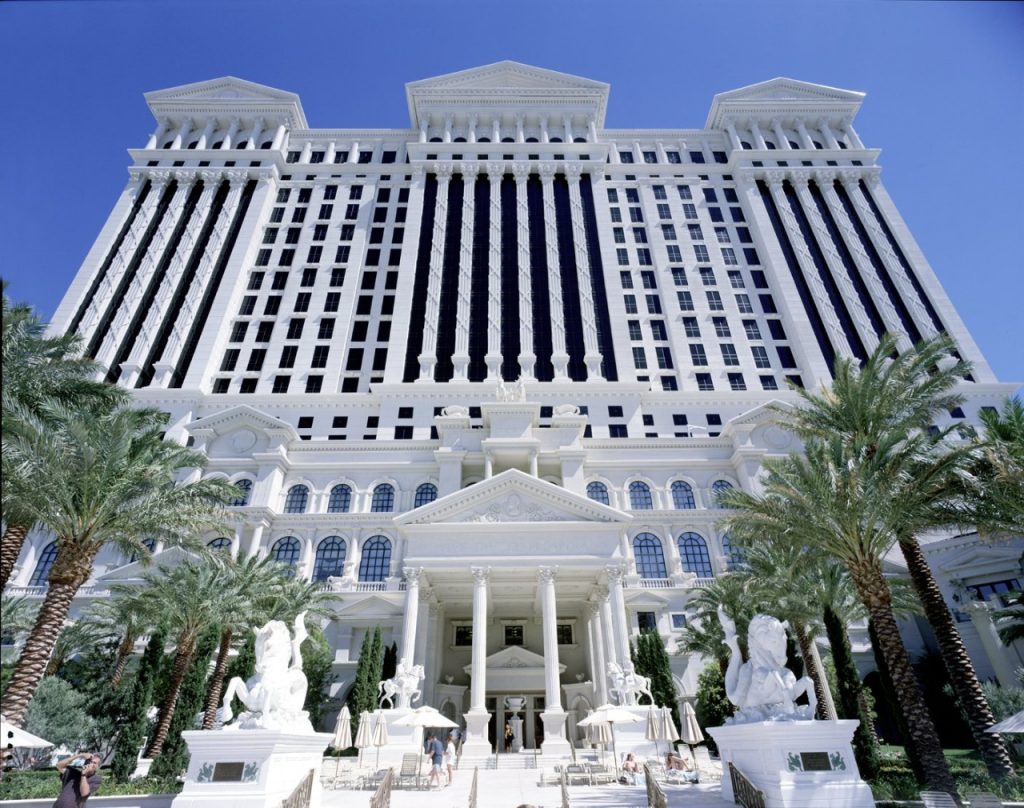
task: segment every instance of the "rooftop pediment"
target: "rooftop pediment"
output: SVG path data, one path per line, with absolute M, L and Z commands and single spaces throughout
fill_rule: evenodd
M 298 94 L 228 76 L 145 93 L 145 99 L 155 115 L 172 115 L 186 113 L 210 113 L 217 112 L 256 115 L 278 114 L 284 116 L 288 125 L 294 128 L 306 128 L 307 124 Z
M 395 519 L 395 524 L 408 526 L 420 524 L 453 523 L 511 523 L 588 522 L 613 523 L 631 521 L 630 515 L 592 501 L 551 483 L 531 476 L 515 469 L 510 469 L 493 477 L 441 498 L 430 504 L 416 509 Z
M 141 558 L 113 569 L 97 577 L 97 583 L 109 584 L 139 580 L 145 575 L 172 569 L 187 561 L 198 559 L 198 554 L 175 546 L 147 558 Z
M 288 439 L 298 439 L 298 434 L 291 425 L 248 405 L 238 405 L 193 421 L 184 428 L 193 434 L 207 429 L 218 436 L 243 428 L 254 429 L 267 434 L 279 435 Z
M 726 118 L 770 112 L 782 115 L 789 114 L 836 114 L 854 116 L 866 96 L 862 92 L 846 90 L 782 77 L 772 79 L 715 95 L 706 124 L 709 129 L 723 127 Z

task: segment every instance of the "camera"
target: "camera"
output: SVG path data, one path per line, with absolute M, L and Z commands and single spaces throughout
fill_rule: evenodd
M 67 767 L 69 769 L 81 773 L 82 769 L 88 764 L 89 760 L 88 758 L 79 756 L 70 762 Z

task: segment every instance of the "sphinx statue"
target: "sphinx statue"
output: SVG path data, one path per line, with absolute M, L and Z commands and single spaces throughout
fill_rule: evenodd
M 726 696 L 738 709 L 736 715 L 725 723 L 744 723 L 773 720 L 813 719 L 818 704 L 811 677 L 797 678 L 786 666 L 787 624 L 767 615 L 760 614 L 751 619 L 748 635 L 748 660 L 744 662 L 739 645 L 735 622 L 727 616 L 723 608 L 719 607 L 718 616 L 725 633 L 725 641 L 731 653 L 725 677 Z M 794 703 L 803 693 L 808 696 L 809 705 L 798 706 Z
M 296 616 L 293 637 L 284 622 L 273 619 L 255 632 L 255 675 L 246 681 L 234 676 L 228 684 L 224 694 L 223 705 L 218 715 L 227 730 L 269 729 L 289 732 L 313 733 L 307 712 L 303 710 L 308 684 L 302 669 L 301 644 L 308 636 L 304 621 L 306 611 Z M 233 716 L 230 705 L 236 694 L 246 707 L 234 724 L 228 724 Z

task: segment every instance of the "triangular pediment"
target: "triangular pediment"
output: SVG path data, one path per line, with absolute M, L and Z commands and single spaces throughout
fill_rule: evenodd
M 976 545 L 947 556 L 939 558 L 938 565 L 941 570 L 955 577 L 963 577 L 964 573 L 971 574 L 980 574 L 981 570 L 989 567 L 1006 565 L 1014 568 L 1022 555 L 1019 547 L 1005 546 L 984 546 Z
M 341 604 L 334 609 L 335 616 L 344 616 L 348 618 L 363 617 L 391 617 L 396 614 L 396 610 L 400 612 L 400 607 L 395 604 L 394 600 L 390 600 L 378 594 L 371 594 L 358 599 L 342 599 Z
M 407 526 L 421 524 L 452 523 L 510 523 L 587 522 L 614 523 L 632 521 L 629 515 L 571 492 L 513 468 L 395 518 L 395 524 Z
M 176 546 L 165 550 L 146 559 L 138 559 L 132 562 L 119 566 L 97 577 L 97 583 L 110 584 L 140 580 L 147 574 L 158 573 L 163 569 L 173 569 L 186 561 L 198 559 L 198 554 Z
M 509 60 L 505 60 L 491 64 L 467 69 L 408 83 L 407 88 L 414 90 L 431 89 L 474 90 L 481 89 L 514 88 L 561 90 L 595 89 L 607 91 L 608 87 L 605 83 L 569 74 L 524 64 Z
M 735 117 L 770 111 L 778 114 L 793 113 L 838 113 L 851 116 L 855 115 L 865 97 L 864 93 L 782 77 L 723 92 L 715 95 L 706 124 L 709 129 L 723 127 L 725 117 Z
M 308 127 L 299 96 L 294 93 L 234 77 L 227 76 L 149 92 L 145 94 L 146 102 L 155 115 L 160 116 L 227 114 L 250 120 L 256 117 L 269 117 L 285 123 L 292 128 L 304 129 Z
M 206 101 L 291 101 L 298 102 L 299 98 L 297 94 L 234 77 L 228 76 L 145 93 L 147 101 L 201 100 Z
M 487 657 L 485 661 L 485 667 L 488 671 L 509 669 L 524 670 L 543 670 L 545 666 L 545 661 L 544 657 L 521 646 L 510 646 Z M 565 670 L 565 665 L 559 664 L 560 672 Z M 470 664 L 466 669 L 472 669 Z
M 244 428 L 256 430 L 267 434 L 280 436 L 292 440 L 298 440 L 298 434 L 291 425 L 248 405 L 238 405 L 198 419 L 188 424 L 185 428 L 191 433 L 198 433 L 206 429 L 214 434 L 221 435 Z

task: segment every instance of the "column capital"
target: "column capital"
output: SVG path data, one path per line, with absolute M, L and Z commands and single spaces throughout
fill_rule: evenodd
M 621 564 L 613 564 L 605 566 L 605 570 L 610 584 L 617 586 L 621 586 L 622 580 L 626 572 L 625 566 Z
M 198 175 L 206 185 L 207 184 L 218 182 L 222 179 L 223 173 L 222 171 L 215 169 L 205 169 L 198 172 Z
M 454 172 L 453 167 L 450 163 L 437 163 L 434 170 L 438 182 L 443 182 L 447 184 L 451 179 Z
M 140 168 L 131 168 L 128 170 L 129 178 L 129 183 L 133 183 L 140 184 L 147 179 L 147 173 Z
M 485 172 L 490 179 L 496 177 L 500 179 L 505 174 L 505 166 L 504 162 L 498 161 L 490 161 L 485 164 Z
M 411 586 L 418 587 L 423 573 L 423 567 L 403 567 L 402 572 L 407 584 L 407 590 L 411 584 Z
M 539 172 L 542 183 L 546 185 L 551 184 L 553 181 L 557 172 L 557 168 L 555 165 L 548 163 L 542 163 L 539 167 Z
M 786 178 L 786 172 L 783 170 L 773 170 L 764 172 L 764 178 L 771 188 L 781 188 L 782 185 Z
M 598 599 L 597 606 L 600 608 L 601 603 L 607 600 L 610 593 L 608 587 L 604 585 L 600 585 L 595 588 L 594 592 Z
M 471 574 L 473 575 L 475 586 L 480 587 L 484 587 L 487 585 L 491 571 L 491 567 L 483 567 L 475 566 L 470 568 Z
M 564 167 L 564 172 L 568 180 L 577 181 L 581 178 L 583 172 L 583 166 L 578 163 L 566 163 Z
M 791 183 L 798 192 L 807 190 L 808 188 L 810 178 L 810 171 L 806 170 L 794 170 L 789 172 L 788 178 Z
M 833 168 L 820 168 L 813 170 L 813 176 L 816 182 L 819 186 L 831 186 L 838 177 L 838 171 Z
M 225 177 L 229 182 L 232 188 L 237 187 L 248 181 L 248 173 L 243 170 L 229 170 L 225 172 Z
M 417 163 L 412 165 L 410 172 L 416 179 L 420 179 L 424 177 L 426 172 L 425 167 L 422 163 Z
M 553 584 L 557 574 L 557 567 L 540 567 L 538 570 L 538 582 L 542 584 Z
M 595 186 L 604 181 L 605 177 L 604 169 L 603 165 L 594 165 L 590 167 L 589 174 L 592 186 Z
M 734 178 L 737 184 L 738 185 L 743 188 L 749 188 L 755 186 L 757 179 L 753 174 L 744 172 L 734 172 Z
M 475 161 L 465 161 L 460 164 L 460 169 L 465 182 L 467 177 L 475 179 L 482 170 L 481 164 Z
M 517 162 L 512 165 L 512 173 L 517 183 L 527 181 L 530 175 L 530 169 L 528 165 L 524 163 Z
M 877 166 L 873 166 L 863 170 L 863 180 L 872 188 L 877 187 L 880 182 L 881 167 Z
M 173 172 L 164 169 L 150 171 L 148 176 L 151 183 L 155 188 L 160 188 L 166 186 L 171 180 L 173 176 Z

